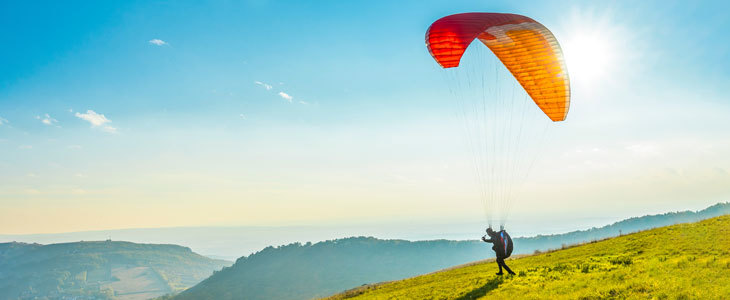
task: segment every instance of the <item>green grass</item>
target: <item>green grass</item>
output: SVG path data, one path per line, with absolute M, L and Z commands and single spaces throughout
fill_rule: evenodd
M 674 225 L 545 253 L 508 260 L 507 264 L 518 274 L 513 276 L 496 276 L 497 267 L 494 262 L 483 262 L 398 281 L 360 287 L 328 298 L 332 300 L 345 299 L 730 299 L 730 214 L 696 223 Z

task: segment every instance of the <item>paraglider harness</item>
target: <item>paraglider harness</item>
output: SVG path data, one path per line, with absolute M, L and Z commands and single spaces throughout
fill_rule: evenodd
M 490 238 L 489 242 L 492 242 L 494 245 L 493 249 L 502 259 L 510 257 L 513 250 L 513 242 L 511 238 L 507 232 L 503 229 L 497 232 L 494 232 L 494 235 L 490 235 L 488 234 Z M 485 236 L 483 239 L 487 237 Z
M 500 231 L 496 233 L 500 236 L 500 241 L 503 247 L 504 253 L 504 257 L 502 258 L 508 258 L 511 254 L 513 250 L 513 242 L 511 238 L 507 232 L 503 230 Z

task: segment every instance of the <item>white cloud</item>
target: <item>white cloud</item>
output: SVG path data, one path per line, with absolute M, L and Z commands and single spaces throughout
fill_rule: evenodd
M 263 87 L 267 90 L 271 90 L 273 87 L 270 85 L 263 82 L 258 81 L 254 81 L 254 83 Z
M 66 147 L 69 149 L 77 150 L 82 148 L 82 146 L 80 145 L 70 145 Z
M 246 115 L 242 114 L 239 114 L 240 117 L 245 120 L 246 119 L 247 119 Z
M 48 125 L 53 125 L 58 122 L 57 120 L 51 117 L 50 116 L 50 115 L 46 113 L 43 117 L 40 116 L 36 116 L 36 119 L 41 120 L 42 123 Z
M 30 145 L 21 145 L 17 147 L 20 149 L 30 149 L 34 148 Z
M 98 114 L 92 110 L 87 110 L 86 114 L 82 114 L 78 112 L 75 113 L 75 116 L 79 118 L 87 121 L 91 123 L 94 127 L 103 125 L 112 121 L 108 119 L 102 114 Z
M 158 39 L 153 39 L 149 41 L 149 43 L 155 45 L 159 46 L 168 45 L 168 43 L 162 40 Z
M 76 111 L 75 116 L 91 123 L 92 127 L 100 127 L 104 131 L 112 133 L 116 133 L 117 129 L 109 125 L 104 125 L 113 121 L 106 118 L 103 114 L 99 114 L 91 110 L 86 110 L 88 111 L 84 114 L 77 112 Z
M 103 131 L 111 133 L 115 133 L 117 132 L 117 128 L 110 126 L 104 126 L 102 129 Z
M 6 124 L 10 122 L 8 120 L 1 117 L 0 118 L 0 125 Z
M 292 102 L 293 98 L 293 97 L 288 94 L 284 92 L 280 92 L 277 94 L 286 100 L 290 102 Z
M 291 103 L 293 103 L 293 96 L 290 95 L 283 91 L 281 91 L 277 93 L 280 97 L 286 100 Z M 254 81 L 255 84 L 263 87 L 267 90 L 272 90 L 273 86 L 269 84 L 259 81 Z M 309 103 L 305 101 L 298 101 L 299 104 L 307 105 Z M 279 81 L 279 85 L 283 85 L 283 83 Z

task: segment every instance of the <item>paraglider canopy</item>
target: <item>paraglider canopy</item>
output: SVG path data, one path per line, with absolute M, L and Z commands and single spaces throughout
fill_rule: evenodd
M 426 43 L 429 51 L 439 65 L 445 68 L 458 67 L 463 54 L 474 39 L 478 39 L 492 51 L 511 73 L 541 110 L 553 121 L 563 121 L 567 117 L 570 101 L 570 82 L 560 46 L 551 32 L 544 26 L 531 18 L 515 14 L 491 13 L 463 13 L 444 17 L 434 22 L 429 28 L 426 34 Z

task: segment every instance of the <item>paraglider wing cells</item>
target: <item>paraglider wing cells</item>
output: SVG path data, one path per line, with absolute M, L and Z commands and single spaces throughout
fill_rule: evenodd
M 544 26 L 528 17 L 514 14 L 490 13 L 464 13 L 449 16 L 439 19 L 430 26 L 426 35 L 426 43 L 429 51 L 436 61 L 444 68 L 458 67 L 463 54 L 474 39 L 478 39 L 492 51 L 511 73 L 541 110 L 553 121 L 563 121 L 567 117 L 570 101 L 570 83 L 561 48 L 553 34 Z

